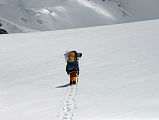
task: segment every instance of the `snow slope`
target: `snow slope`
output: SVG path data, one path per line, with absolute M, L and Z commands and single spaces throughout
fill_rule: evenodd
M 121 4 L 121 6 L 127 10 L 125 11 L 129 11 L 136 21 L 155 19 L 159 19 L 159 1 L 157 0 L 118 0 Z
M 1 35 L 0 38 L 0 114 L 0 120 L 72 120 L 70 119 L 79 120 L 120 119 L 124 120 L 149 119 L 159 119 L 159 93 L 158 81 L 159 77 L 159 63 L 158 65 L 159 57 L 159 40 L 159 20 L 149 21 L 107 26 L 85 28 L 70 30 L 65 30 L 50 32 L 41 32 L 22 34 Z M 66 50 L 76 50 L 83 53 L 83 57 L 80 61 L 80 74 L 78 86 L 69 87 L 65 87 L 69 81 L 69 77 L 66 75 L 65 68 L 65 63 L 63 55 Z
M 14 24 L 3 24 L 3 27 L 10 33 L 14 33 L 22 31 L 23 32 L 28 32 L 28 30 L 32 31 L 35 30 L 40 31 L 66 29 L 84 27 L 94 26 L 105 25 L 120 23 L 126 22 L 130 19 L 129 16 L 124 16 L 123 10 L 119 9 L 119 8 L 117 3 L 113 2 L 110 1 L 106 3 L 101 0 L 89 0 L 91 1 L 85 0 L 47 0 L 43 1 L 31 0 L 0 0 L 0 23 L 2 22 L 1 19 L 8 21 Z M 16 26 L 17 32 L 13 29 L 9 29 L 10 26 Z
M 40 31 L 61 30 L 66 29 L 79 28 L 84 27 L 97 26 L 115 24 L 145 20 L 159 19 L 159 8 L 158 4 L 159 4 L 158 0 L 121 0 L 44 0 L 40 0 L 42 1 L 36 0 L 0 0 L 0 22 L 4 25 L 1 27 L 11 33 L 27 32 Z
M 57 5 L 59 5 L 65 1 L 70 1 L 68 0 L 47 0 L 43 1 L 35 0 L 0 0 L 1 5 L 2 4 L 5 4 L 19 7 L 32 8 L 38 8 L 47 7 L 51 7 Z

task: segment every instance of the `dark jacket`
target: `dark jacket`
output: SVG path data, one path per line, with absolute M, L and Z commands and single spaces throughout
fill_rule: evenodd
M 68 52 L 67 58 L 68 57 L 67 61 L 66 70 L 67 74 L 68 74 L 73 71 L 77 71 L 77 74 L 79 74 L 79 65 L 78 61 L 79 59 L 82 55 L 82 53 L 78 53 L 75 51 L 70 51 L 72 52 Z

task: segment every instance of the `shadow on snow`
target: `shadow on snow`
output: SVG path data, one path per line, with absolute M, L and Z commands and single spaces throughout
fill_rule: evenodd
M 70 86 L 69 84 L 65 84 L 65 85 L 58 86 L 55 88 L 64 88 Z

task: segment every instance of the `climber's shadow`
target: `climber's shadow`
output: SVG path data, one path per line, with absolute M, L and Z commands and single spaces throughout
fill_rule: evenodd
M 64 88 L 69 86 L 69 84 L 65 84 L 65 85 L 58 86 L 55 88 Z

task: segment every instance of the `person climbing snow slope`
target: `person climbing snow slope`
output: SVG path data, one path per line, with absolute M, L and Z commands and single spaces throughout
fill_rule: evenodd
M 78 62 L 79 58 L 83 57 L 82 56 L 82 53 L 78 53 L 75 51 L 70 51 L 66 53 L 65 54 L 65 58 L 67 62 L 66 69 L 67 74 L 70 75 L 70 85 L 73 85 L 71 84 L 75 85 L 77 82 L 77 77 L 79 74 L 79 63 Z

